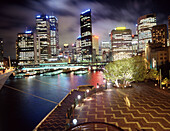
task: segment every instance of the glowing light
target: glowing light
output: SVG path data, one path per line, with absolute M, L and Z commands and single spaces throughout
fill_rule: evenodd
M 89 90 L 86 90 L 87 93 L 89 93 Z
M 82 14 L 84 14 L 90 11 L 91 11 L 91 9 L 87 9 L 87 10 L 81 13 Z
M 32 33 L 32 31 L 25 31 L 25 33 Z
M 81 95 L 78 95 L 77 98 L 80 99 L 81 99 Z
M 48 16 L 45 17 L 48 19 Z
M 77 38 L 77 39 L 81 39 L 81 35 L 80 34 Z
M 139 24 L 136 24 L 136 28 L 138 25 Z
M 97 36 L 95 36 L 93 37 L 98 39 L 100 37 Z
M 42 16 L 38 15 L 35 17 L 39 18 Z
M 125 27 L 116 27 L 116 30 L 125 30 L 127 28 Z
M 68 46 L 68 44 L 64 44 L 64 46 Z
M 73 119 L 73 124 L 76 125 L 77 123 L 77 119 Z

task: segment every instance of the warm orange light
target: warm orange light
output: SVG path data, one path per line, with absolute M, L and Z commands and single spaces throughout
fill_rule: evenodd
M 100 37 L 97 36 L 95 36 L 93 37 L 98 39 Z

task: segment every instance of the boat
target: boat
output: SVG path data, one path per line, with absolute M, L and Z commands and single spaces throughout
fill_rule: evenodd
M 14 69 L 7 69 L 9 70 L 5 70 L 5 72 L 0 74 L 0 91 L 1 89 L 8 78 L 12 73 L 13 73 Z
M 72 72 L 72 69 L 71 71 L 68 67 L 67 69 L 63 69 L 63 72 L 61 73 L 68 73 Z
M 43 76 L 54 76 L 59 74 L 62 73 L 62 70 L 56 70 L 58 71 L 44 73 Z
M 88 73 L 88 71 L 86 70 L 78 70 L 80 71 L 75 71 L 74 74 L 76 75 L 80 75 Z

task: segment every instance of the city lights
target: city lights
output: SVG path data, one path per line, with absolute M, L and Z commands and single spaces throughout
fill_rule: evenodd
M 91 9 L 87 9 L 87 10 L 81 13 L 82 14 L 84 14 L 90 11 L 91 11 Z

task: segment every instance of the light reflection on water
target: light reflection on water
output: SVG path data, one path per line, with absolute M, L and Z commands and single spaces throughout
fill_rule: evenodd
M 56 104 L 46 101 L 25 93 L 20 92 L 4 86 L 1 90 L 0 93 L 0 131 L 11 131 L 9 130 L 16 131 L 14 130 L 21 131 L 31 131 L 52 109 L 52 108 L 56 106 Z M 47 76 L 43 77 L 43 76 L 30 77 L 23 79 L 21 79 L 7 80 L 6 85 L 10 86 L 19 90 L 47 99 L 58 103 L 62 100 L 71 89 L 76 89 L 77 86 L 90 84 L 95 86 L 98 84 L 96 83 L 102 84 L 103 82 L 103 74 L 104 73 L 96 71 L 98 72 L 89 72 L 88 74 L 80 75 L 74 75 L 73 73 L 65 74 L 60 74 L 56 76 L 50 76 L 52 77 Z

